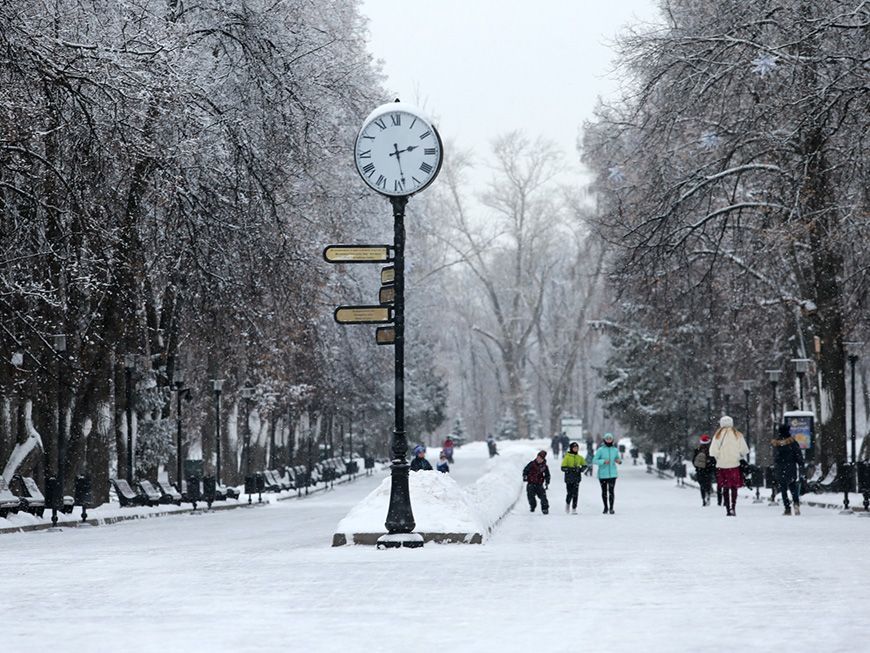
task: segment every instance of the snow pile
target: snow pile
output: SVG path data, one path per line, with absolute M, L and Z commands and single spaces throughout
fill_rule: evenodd
M 432 471 L 410 472 L 409 485 L 412 508 L 416 524 L 415 531 L 435 539 L 434 535 L 463 535 L 463 538 L 450 537 L 449 541 L 483 542 L 498 522 L 511 508 L 518 499 L 522 486 L 521 469 L 536 450 L 527 443 L 511 443 L 502 455 L 485 463 L 490 470 L 465 489 L 457 483 L 451 475 Z M 354 541 L 353 534 L 378 534 L 386 532 L 384 524 L 388 508 L 392 479 L 388 476 L 381 484 L 350 511 L 338 524 L 335 531 L 339 543 Z

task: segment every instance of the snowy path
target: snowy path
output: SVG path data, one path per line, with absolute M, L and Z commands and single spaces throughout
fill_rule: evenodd
M 348 509 L 381 480 L 377 475 L 323 495 L 246 510 L 127 523 L 110 527 L 0 536 L 0 614 L 15 616 L 0 629 L 0 650 L 44 650 L 52 641 L 57 651 L 382 651 L 416 650 L 479 651 L 720 651 L 744 644 L 755 650 L 825 651 L 856 650 L 870 631 L 862 607 L 870 603 L 870 565 L 866 561 L 870 519 L 811 508 L 800 518 L 782 518 L 777 508 L 741 502 L 736 519 L 726 519 L 718 507 L 700 508 L 697 494 L 627 466 L 617 486 L 616 516 L 600 515 L 597 481 L 587 478 L 581 486 L 581 516 L 570 516 L 561 511 L 562 483 L 550 488 L 551 515 L 530 514 L 522 501 L 485 546 L 430 545 L 421 550 L 379 551 L 364 547 L 328 548 L 332 528 Z

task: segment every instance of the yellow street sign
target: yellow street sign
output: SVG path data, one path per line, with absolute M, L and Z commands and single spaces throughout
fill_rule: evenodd
M 392 265 L 388 267 L 382 268 L 381 273 L 381 283 L 384 284 L 393 283 L 395 279 L 395 269 Z
M 390 345 L 395 344 L 395 331 L 394 327 L 380 327 L 376 329 L 376 343 L 379 345 Z
M 380 263 L 392 261 L 392 247 L 387 245 L 330 245 L 325 248 L 323 254 L 325 261 L 332 263 Z
M 396 292 L 395 291 L 395 286 L 391 284 L 387 284 L 389 285 L 382 286 L 379 291 L 379 303 L 382 305 L 390 305 L 395 303 Z
M 346 324 L 356 324 L 389 323 L 393 321 L 392 309 L 388 307 L 374 306 L 339 306 L 334 313 L 334 318 L 337 323 Z

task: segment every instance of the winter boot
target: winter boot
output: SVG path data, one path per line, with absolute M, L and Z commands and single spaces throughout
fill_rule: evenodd
M 609 510 L 609 514 L 615 514 L 613 508 L 610 508 Z
M 792 511 L 790 506 L 785 506 L 784 513 L 783 511 L 783 516 L 790 516 L 792 515 Z
M 565 505 L 565 513 L 568 514 L 570 510 L 570 505 L 571 504 L 567 503 Z
M 799 503 L 795 503 L 794 506 L 794 513 L 796 516 L 800 516 L 801 512 L 800 511 L 800 505 Z
M 578 514 L 578 510 L 576 507 L 571 510 L 571 514 Z

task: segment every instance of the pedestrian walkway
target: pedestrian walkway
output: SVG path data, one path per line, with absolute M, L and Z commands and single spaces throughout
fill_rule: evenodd
M 716 506 L 701 508 L 698 493 L 645 474 L 642 467 L 623 466 L 616 488 L 616 515 L 602 515 L 597 481 L 585 477 L 580 488 L 580 515 L 565 515 L 561 482 L 550 485 L 551 514 L 529 513 L 523 497 L 486 545 L 431 545 L 419 550 L 379 551 L 369 547 L 329 547 L 333 528 L 346 512 L 382 479 L 374 476 L 303 501 L 282 502 L 255 509 L 127 523 L 115 527 L 7 535 L 0 539 L 0 575 L 4 580 L 3 598 L 14 602 L 17 617 L 3 624 L 3 650 L 40 650 L 61 641 L 63 652 L 204 650 L 240 653 L 286 650 L 323 651 L 511 651 L 721 651 L 745 644 L 756 650 L 823 651 L 856 650 L 868 633 L 863 609 L 870 601 L 870 565 L 865 564 L 870 520 L 820 509 L 806 509 L 802 517 L 782 517 L 778 508 L 741 502 L 733 519 Z M 397 628 L 396 614 L 414 619 Z

